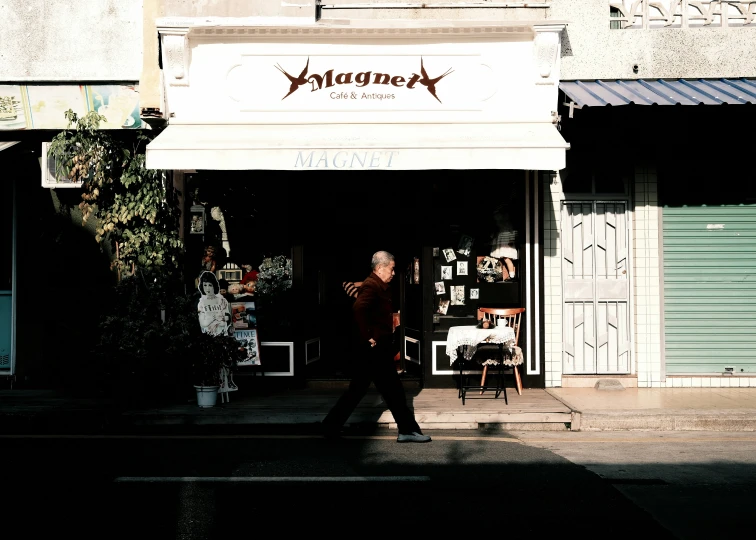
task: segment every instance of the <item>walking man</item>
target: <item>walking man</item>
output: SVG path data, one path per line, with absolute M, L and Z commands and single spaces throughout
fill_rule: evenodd
M 394 329 L 392 299 L 389 284 L 395 274 L 395 260 L 393 255 L 385 251 L 378 251 L 372 257 L 371 266 L 372 272 L 363 282 L 353 308 L 355 318 L 359 331 L 358 341 L 350 385 L 322 422 L 324 434 L 328 437 L 336 437 L 373 382 L 391 412 L 398 427 L 398 442 L 430 442 L 432 437 L 423 434 L 407 404 L 404 388 L 395 368 L 392 336 Z

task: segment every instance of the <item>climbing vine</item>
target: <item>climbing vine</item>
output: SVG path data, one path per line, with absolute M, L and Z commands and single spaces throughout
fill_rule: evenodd
M 179 234 L 180 209 L 178 203 L 178 193 L 169 182 L 165 171 L 146 169 L 144 149 L 149 138 L 140 131 L 134 133 L 136 139 L 127 143 L 116 139 L 105 130 L 100 130 L 99 125 L 106 118 L 93 111 L 79 118 L 72 110 L 67 110 L 68 128 L 54 137 L 47 152 L 56 162 L 56 178 L 82 183 L 82 199 L 78 206 L 82 214 L 82 226 L 92 218 L 96 219 L 96 240 L 110 242 L 115 255 L 110 267 L 120 276 L 132 274 L 138 269 L 159 269 L 170 272 L 179 271 L 184 247 Z

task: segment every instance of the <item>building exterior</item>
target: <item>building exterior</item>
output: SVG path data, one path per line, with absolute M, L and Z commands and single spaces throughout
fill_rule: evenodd
M 69 185 L 57 184 L 51 174 L 42 174 L 55 167 L 47 161 L 44 145 L 67 124 L 64 113 L 68 108 L 80 115 L 96 109 L 108 118 L 104 129 L 137 129 L 143 127 L 139 104 L 139 84 L 142 71 L 142 1 L 108 2 L 105 10 L 101 1 L 59 2 L 9 0 L 0 4 L 0 104 L 0 151 L 3 225 L 0 260 L 0 374 L 20 384 L 46 385 L 76 377 L 77 363 L 61 358 L 59 350 L 74 350 L 84 327 L 55 314 L 77 309 L 85 323 L 88 319 L 87 309 L 65 307 L 57 287 L 75 289 L 82 298 L 87 298 L 92 284 L 103 278 L 94 274 L 89 263 L 102 255 L 94 242 L 92 226 L 82 229 L 76 208 L 78 192 Z M 69 216 L 61 221 L 61 210 L 70 209 Z
M 471 324 L 480 305 L 526 307 L 521 343 L 525 387 L 593 386 L 598 378 L 617 378 L 627 387 L 752 386 L 756 384 L 756 296 L 749 263 L 753 262 L 756 197 L 752 173 L 739 156 L 755 143 L 753 133 L 740 133 L 754 115 L 756 63 L 751 52 L 756 30 L 756 3 L 689 0 L 544 0 L 543 2 L 349 2 L 345 0 L 187 2 L 181 0 L 122 2 L 109 11 L 81 2 L 64 13 L 41 2 L 5 2 L 2 47 L 16 60 L 0 66 L 0 88 L 78 86 L 85 107 L 95 107 L 93 85 L 138 87 L 140 114 L 114 128 L 144 127 L 148 119 L 161 133 L 148 147 L 148 167 L 172 170 L 177 182 L 247 185 L 256 196 L 255 232 L 246 241 L 233 233 L 234 216 L 226 216 L 233 263 L 255 263 L 256 251 L 283 253 L 293 260 L 298 316 L 292 332 L 262 336 L 261 355 L 267 374 L 301 383 L 312 378 L 331 378 L 348 355 L 341 282 L 362 280 L 375 249 L 390 249 L 403 264 L 397 302 L 403 312 L 399 335 L 406 376 L 430 387 L 455 385 L 445 345 L 450 325 Z M 33 273 L 21 270 L 18 246 L 32 229 L 20 219 L 19 204 L 37 171 L 2 185 L 15 190 L 12 232 L 4 225 L 2 249 L 13 255 L 0 284 L 0 371 L 23 372 L 13 359 L 36 358 L 26 374 L 51 371 L 35 347 Z M 502 231 L 495 217 L 505 209 L 518 232 L 517 280 L 482 283 L 471 269 L 493 252 L 492 238 Z M 23 129 L 0 129 L 1 160 L 18 161 L 64 126 L 35 124 L 32 103 L 21 98 L 30 114 Z M 24 17 L 34 17 L 39 34 L 50 37 L 31 48 L 21 30 Z M 467 302 L 440 313 L 438 301 L 464 285 Z M 71 34 L 62 21 L 100 14 L 101 22 Z M 443 294 L 436 294 L 443 267 L 468 262 L 467 275 L 455 265 Z M 65 190 L 56 187 L 33 194 L 56 201 Z M 474 237 L 472 252 L 460 257 L 460 239 Z M 24 268 L 42 268 L 41 257 L 27 261 Z M 380 185 L 381 204 L 367 201 Z M 446 261 L 447 248 L 459 259 Z
M 752 333 L 755 304 L 751 266 L 754 251 L 753 230 L 756 212 L 751 171 L 732 157 L 739 147 L 753 147 L 753 135 L 739 127 L 754 116 L 756 63 L 749 52 L 756 37 L 753 2 L 609 2 L 599 0 L 583 2 L 553 2 L 551 14 L 570 21 L 564 34 L 560 104 L 562 132 L 571 145 L 567 168 L 544 180 L 545 296 L 547 386 L 593 386 L 599 377 L 619 377 L 627 387 L 754 386 L 756 347 Z M 715 133 L 736 137 L 716 150 L 707 147 Z

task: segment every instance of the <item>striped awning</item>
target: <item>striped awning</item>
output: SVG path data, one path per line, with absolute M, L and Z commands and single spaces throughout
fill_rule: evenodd
M 565 103 L 573 108 L 628 105 L 710 105 L 733 104 L 756 104 L 756 79 L 737 78 L 739 79 L 676 79 L 672 80 L 660 79 L 565 81 L 560 82 L 560 88 L 573 103 Z

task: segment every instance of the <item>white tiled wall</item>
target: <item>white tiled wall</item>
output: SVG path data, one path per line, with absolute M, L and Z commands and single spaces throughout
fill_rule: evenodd
M 656 172 L 653 168 L 637 167 L 635 172 L 634 195 L 630 205 L 630 217 L 632 225 L 632 257 L 634 362 L 631 371 L 638 374 L 638 387 L 663 387 L 668 385 L 663 376 L 661 360 L 661 306 L 659 240 L 659 227 Z M 559 237 L 561 202 L 565 199 L 559 174 L 553 176 L 545 175 L 543 180 L 544 206 L 544 261 L 545 345 L 546 387 L 558 387 L 562 385 L 562 305 L 561 282 L 561 249 Z M 694 384 L 691 378 L 686 386 Z
M 714 377 L 688 376 L 674 376 L 667 377 L 665 383 L 660 387 L 671 388 L 698 388 L 702 387 L 706 388 L 710 387 L 715 388 L 756 387 L 756 377 L 712 376 Z
M 634 332 L 635 361 L 639 387 L 665 387 L 661 358 L 661 305 L 659 239 L 659 217 L 656 170 L 650 167 L 637 166 L 635 171 L 634 196 L 630 206 L 633 240 L 632 244 L 633 252 L 632 268 L 633 272 Z
M 564 199 L 560 177 L 556 175 L 544 175 L 543 185 L 544 207 L 543 219 L 544 235 L 544 298 L 545 310 L 544 314 L 545 328 L 545 381 L 546 387 L 560 387 L 562 383 L 562 306 L 561 283 L 561 248 L 559 240 L 559 223 L 561 207 L 561 201 Z

